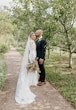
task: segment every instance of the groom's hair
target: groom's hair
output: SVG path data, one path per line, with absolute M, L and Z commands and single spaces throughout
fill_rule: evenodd
M 40 29 L 36 30 L 35 34 L 36 33 L 42 35 L 43 34 L 43 30 Z

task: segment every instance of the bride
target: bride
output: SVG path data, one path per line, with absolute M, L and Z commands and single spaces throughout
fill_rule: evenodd
M 35 99 L 36 95 L 35 94 L 31 92 L 30 87 L 32 85 L 36 86 L 38 82 L 38 74 L 36 70 L 34 71 L 28 71 L 27 69 L 28 61 L 32 62 L 30 63 L 36 62 L 35 57 L 36 59 L 36 48 L 35 41 L 34 41 L 36 38 L 35 34 L 33 31 L 28 38 L 28 39 L 25 50 L 22 64 L 21 69 L 18 80 L 17 85 L 15 99 L 17 103 L 22 104 L 27 104 L 32 103 Z

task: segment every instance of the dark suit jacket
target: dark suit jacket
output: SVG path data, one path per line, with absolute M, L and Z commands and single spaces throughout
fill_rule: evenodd
M 36 48 L 37 54 L 37 58 L 40 59 L 40 58 L 45 59 L 46 46 L 46 41 L 43 37 L 42 40 L 41 38 L 39 42 L 37 39 L 36 44 Z

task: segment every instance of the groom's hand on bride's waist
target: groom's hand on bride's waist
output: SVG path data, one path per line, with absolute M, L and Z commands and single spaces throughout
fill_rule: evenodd
M 44 59 L 39 58 L 41 59 L 39 59 L 39 64 L 43 64 L 44 63 Z

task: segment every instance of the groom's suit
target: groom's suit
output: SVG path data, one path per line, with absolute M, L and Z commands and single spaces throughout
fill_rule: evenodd
M 43 64 L 39 64 L 39 60 L 40 58 L 44 60 L 45 60 L 45 56 L 46 48 L 46 42 L 44 38 L 40 38 L 42 39 L 36 41 L 36 48 L 38 61 L 39 67 L 41 72 L 40 75 L 39 81 L 44 82 L 45 82 L 45 73 L 44 62 Z

